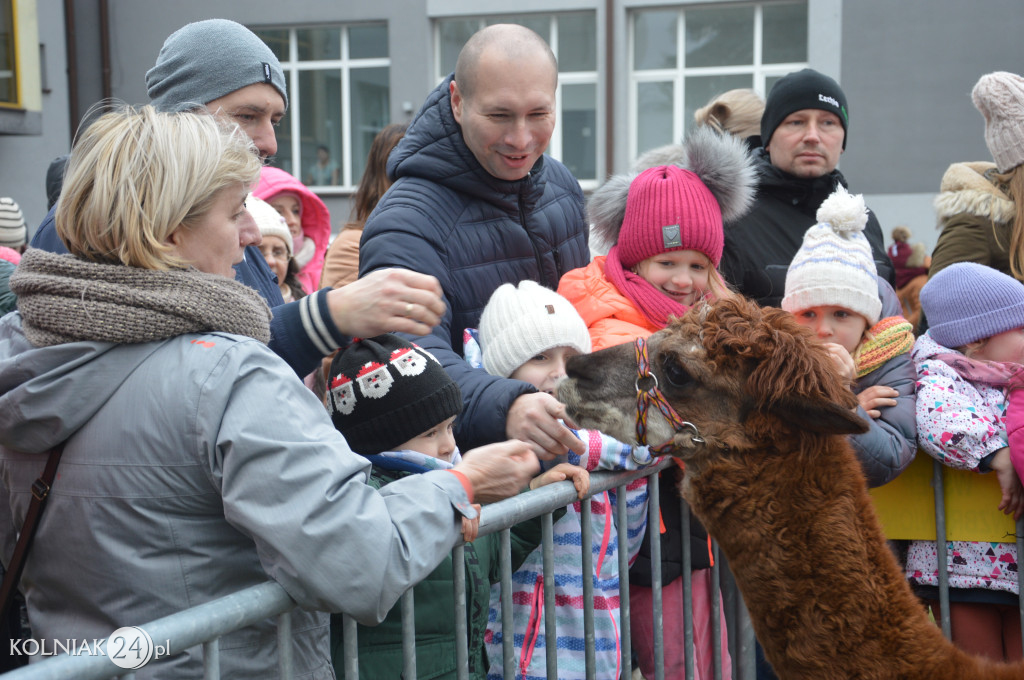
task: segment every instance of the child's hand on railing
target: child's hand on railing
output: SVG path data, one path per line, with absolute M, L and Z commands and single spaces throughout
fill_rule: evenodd
M 472 519 L 462 516 L 462 532 L 464 542 L 469 543 L 473 542 L 477 536 L 479 531 L 481 505 L 475 503 L 471 506 L 477 510 L 477 515 Z
M 589 493 L 590 476 L 587 470 L 579 466 L 568 463 L 560 463 L 531 480 L 529 489 L 535 489 L 545 485 L 571 479 L 577 491 L 579 499 L 583 499 Z

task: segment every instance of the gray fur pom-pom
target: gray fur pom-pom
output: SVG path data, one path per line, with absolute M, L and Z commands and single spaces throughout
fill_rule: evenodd
M 605 252 L 617 242 L 622 223 L 624 219 L 628 190 L 637 173 L 625 173 L 614 175 L 592 193 L 587 203 L 587 214 L 591 226 L 592 246 L 600 252 Z
M 724 222 L 729 222 L 743 216 L 749 211 L 754 199 L 758 180 L 746 143 L 742 139 L 729 135 L 719 134 L 709 127 L 703 126 L 694 131 L 684 142 L 687 153 L 687 164 L 683 166 L 695 173 L 714 195 L 720 206 Z

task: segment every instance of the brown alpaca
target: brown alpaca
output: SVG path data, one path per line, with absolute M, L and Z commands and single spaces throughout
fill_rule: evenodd
M 652 407 L 647 438 L 652 446 L 672 440 L 671 454 L 686 462 L 683 495 L 726 554 L 767 657 L 782 680 L 883 679 L 962 680 L 1024 679 L 1024 664 L 998 664 L 966 654 L 946 640 L 911 591 L 885 541 L 860 466 L 845 435 L 864 431 L 865 425 L 853 411 L 857 399 L 839 377 L 825 351 L 788 313 L 739 300 L 727 300 L 697 308 L 648 340 L 650 366 L 667 401 L 690 426 L 675 429 Z M 571 359 L 558 394 L 579 426 L 599 429 L 624 441 L 636 441 L 637 369 L 634 344 L 627 344 Z M 649 378 L 638 381 L 647 390 Z

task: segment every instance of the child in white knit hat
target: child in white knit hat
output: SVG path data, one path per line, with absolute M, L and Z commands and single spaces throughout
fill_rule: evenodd
M 558 380 L 565 376 L 565 362 L 574 355 L 590 353 L 591 343 L 588 328 L 571 303 L 555 292 L 527 279 L 517 285 L 505 284 L 496 289 L 482 313 L 477 341 L 473 330 L 466 330 L 466 355 L 470 363 L 481 362 L 488 374 L 526 381 L 539 390 L 554 393 Z M 593 552 L 593 574 L 584 576 L 594 583 L 594 621 L 596 677 L 609 678 L 622 676 L 619 629 L 619 550 L 626 550 L 631 563 L 635 558 L 646 528 L 648 492 L 645 478 L 628 484 L 624 499 L 613 490 L 588 498 L 593 545 L 585 548 Z M 544 600 L 543 555 L 535 550 L 512 576 L 513 632 L 502 630 L 500 587 L 492 586 L 486 639 L 491 666 L 488 678 L 503 678 L 502 642 L 506 633 L 512 636 L 516 661 L 516 677 L 542 677 L 546 675 L 546 655 L 534 646 L 545 637 L 539 608 Z M 583 581 L 580 577 L 582 517 L 578 502 L 553 524 L 557 643 L 559 651 L 558 679 L 586 678 L 583 614 Z M 586 457 L 570 452 L 553 463 L 568 462 L 589 469 L 637 469 L 654 461 L 647 447 L 631 447 L 598 432 L 577 429 L 576 435 L 588 444 Z M 626 502 L 629 545 L 620 547 L 616 527 L 617 503 Z
M 306 293 L 298 278 L 299 268 L 294 256 L 293 239 L 286 221 L 274 207 L 251 193 L 246 200 L 246 207 L 259 228 L 262 239 L 259 249 L 270 268 L 277 277 L 279 286 L 285 303 L 305 297 Z
M 858 411 L 869 425 L 868 432 L 850 437 L 870 486 L 879 486 L 892 480 L 910 464 L 916 451 L 915 390 L 916 373 L 908 353 L 914 342 L 910 324 L 900 315 L 902 307 L 892 288 L 877 275 L 870 246 L 862 231 L 868 219 L 863 196 L 850 194 L 841 186 L 822 203 L 817 213 L 818 223 L 807 230 L 802 245 L 788 269 L 781 307 L 794 314 L 799 323 L 811 329 L 830 351 L 840 372 L 848 379 L 859 400 Z

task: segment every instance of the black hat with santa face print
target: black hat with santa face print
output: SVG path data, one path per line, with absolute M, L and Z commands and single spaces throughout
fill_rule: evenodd
M 327 382 L 327 406 L 335 427 L 343 434 L 353 451 L 363 455 L 373 455 L 387 451 L 429 430 L 449 418 L 460 413 L 462 408 L 461 391 L 434 356 L 425 350 L 393 334 L 384 334 L 373 338 L 356 339 L 333 359 Z

